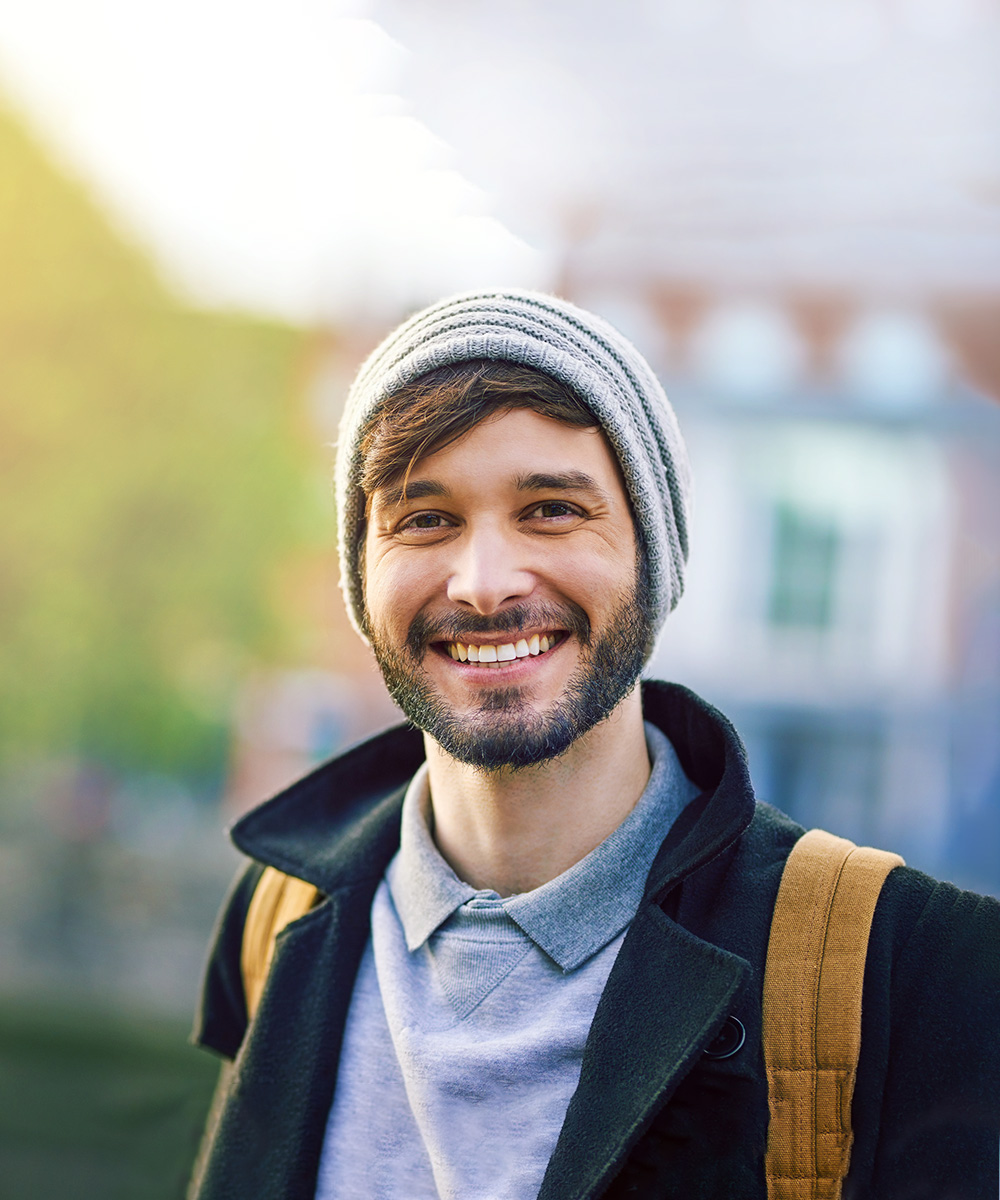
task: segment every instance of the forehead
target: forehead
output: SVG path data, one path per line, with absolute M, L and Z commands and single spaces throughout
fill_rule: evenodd
M 543 490 L 547 487 L 602 491 L 608 500 L 624 503 L 631 509 L 619 463 L 603 431 L 598 426 L 573 426 L 527 409 L 514 409 L 490 416 L 448 445 L 417 460 L 408 472 L 398 474 L 384 486 L 375 489 L 370 498 L 374 505 L 395 504 L 422 496 L 466 489 L 482 494 L 488 489 Z

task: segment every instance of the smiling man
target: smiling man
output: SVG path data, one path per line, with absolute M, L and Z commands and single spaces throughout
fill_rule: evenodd
M 342 582 L 349 611 L 409 722 L 337 758 L 237 823 L 232 838 L 252 860 L 223 909 L 195 1036 L 234 1064 L 225 1069 L 190 1195 L 201 1198 L 576 1200 L 589 1196 L 754 1198 L 840 1195 L 829 1177 L 813 1192 L 780 1165 L 775 1133 L 784 1120 L 766 1052 L 775 1008 L 763 999 L 775 949 L 767 949 L 782 871 L 804 830 L 753 797 L 741 742 L 724 717 L 680 686 L 637 681 L 660 627 L 682 593 L 688 527 L 689 473 L 677 422 L 655 377 L 633 347 L 602 321 L 558 299 L 524 292 L 460 296 L 418 314 L 392 334 L 360 370 L 342 420 L 337 476 Z M 1000 1095 L 1000 906 L 899 866 L 871 894 L 871 931 L 853 989 L 841 982 L 838 1003 L 860 1008 L 861 1052 L 836 1091 L 848 1197 L 996 1200 Z M 791 1141 L 828 1138 L 820 1084 L 815 1081 Z M 802 969 L 778 988 L 777 1010 L 803 1011 Z M 816 907 L 800 899 L 790 925 L 815 925 Z M 269 967 L 259 978 L 251 968 L 261 929 Z

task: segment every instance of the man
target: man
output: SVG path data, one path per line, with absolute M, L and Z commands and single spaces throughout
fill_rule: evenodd
M 761 990 L 771 917 L 785 861 L 802 828 L 754 801 L 741 742 L 724 718 L 682 687 L 636 681 L 661 625 L 683 590 L 690 485 L 683 443 L 662 389 L 635 349 L 602 321 L 551 296 L 492 292 L 447 300 L 407 321 L 361 367 L 342 421 L 337 480 L 342 578 L 348 609 L 409 721 L 331 762 L 237 823 L 232 838 L 253 861 L 226 903 L 209 966 L 195 1038 L 235 1063 L 225 1072 L 191 1193 L 198 1197 L 578 1199 L 585 1196 L 764 1198 L 769 1106 L 761 1043 Z M 1000 905 L 900 867 L 889 875 L 875 911 L 864 978 L 861 1051 L 853 1102 L 854 1143 L 845 1196 L 885 1199 L 996 1198 L 1000 1094 Z M 315 886 L 322 902 L 281 932 L 258 1008 L 250 1020 L 240 964 L 246 913 L 265 864 Z

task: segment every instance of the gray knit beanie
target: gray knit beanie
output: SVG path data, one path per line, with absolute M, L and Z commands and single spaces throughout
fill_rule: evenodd
M 389 335 L 362 365 L 349 393 L 340 426 L 336 467 L 336 485 L 341 583 L 351 621 L 363 638 L 363 592 L 358 552 L 364 503 L 359 484 L 362 472 L 360 442 L 384 401 L 396 391 L 436 368 L 473 359 L 508 361 L 537 368 L 571 388 L 594 413 L 618 458 L 647 551 L 655 617 L 655 634 L 682 594 L 687 553 L 691 485 L 688 458 L 675 416 L 655 375 L 637 350 L 607 322 L 555 296 L 523 291 L 494 291 L 463 294 L 446 299 L 414 315 Z

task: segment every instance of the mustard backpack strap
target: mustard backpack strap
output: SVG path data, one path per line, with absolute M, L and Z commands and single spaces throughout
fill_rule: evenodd
M 814 829 L 798 840 L 786 863 L 771 924 L 763 991 L 763 1043 L 771 1113 L 765 1162 L 769 1200 L 839 1200 L 852 1146 L 851 1108 L 861 1037 L 861 1000 L 868 941 L 876 903 L 888 873 L 904 861 L 894 854 L 865 847 Z
M 274 953 L 276 936 L 289 924 L 310 910 L 321 899 L 321 894 L 315 886 L 269 866 L 263 871 L 251 899 L 244 927 L 241 950 L 241 967 L 248 1020 L 252 1019 L 257 1009 Z

